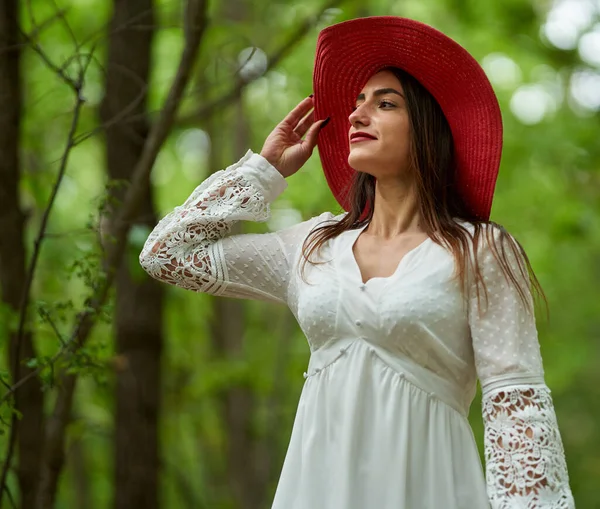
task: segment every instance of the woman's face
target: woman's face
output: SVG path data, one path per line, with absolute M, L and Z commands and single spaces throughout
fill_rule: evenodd
M 407 174 L 409 155 L 409 118 L 404 99 L 402 85 L 396 76 L 388 71 L 381 71 L 371 77 L 363 88 L 356 101 L 356 108 L 349 117 L 351 125 L 349 132 L 350 153 L 348 159 L 349 165 L 356 170 L 370 174 L 379 179 L 396 178 Z M 351 139 L 357 132 L 363 132 L 374 137 L 376 139 Z

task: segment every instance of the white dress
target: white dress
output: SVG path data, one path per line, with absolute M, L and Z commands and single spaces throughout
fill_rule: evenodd
M 238 163 L 215 173 L 198 186 L 185 203 L 162 219 L 148 238 L 139 259 L 142 266 L 154 278 L 195 291 L 237 298 L 250 298 L 286 304 L 295 315 L 309 343 L 311 355 L 289 445 L 272 509 L 569 509 L 574 507 L 562 444 L 549 389 L 545 384 L 535 320 L 522 304 L 513 286 L 508 286 L 487 248 L 481 243 L 482 268 L 489 290 L 489 306 L 479 316 L 473 284 L 468 285 L 468 298 L 462 298 L 457 281 L 451 279 L 454 261 L 450 252 L 428 239 L 404 256 L 392 277 L 370 279 L 364 285 L 351 248 L 363 229 L 350 230 L 326 243 L 320 255 L 325 265 L 306 265 L 305 283 L 297 271 L 303 241 L 314 225 L 341 219 L 329 212 L 275 233 L 228 235 L 231 225 L 238 220 L 266 221 L 270 214 L 269 204 L 286 189 L 287 181 L 262 157 L 249 151 Z M 478 378 L 482 386 L 486 468 L 485 477 L 467 416 Z

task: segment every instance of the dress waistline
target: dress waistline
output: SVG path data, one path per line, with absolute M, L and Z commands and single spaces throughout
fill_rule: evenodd
M 343 358 L 351 348 L 367 348 L 370 354 L 376 356 L 399 376 L 425 392 L 431 397 L 436 398 L 455 410 L 465 418 L 468 418 L 468 409 L 464 405 L 463 391 L 455 384 L 447 380 L 418 364 L 413 360 L 400 354 L 391 352 L 387 349 L 362 337 L 351 337 L 349 338 L 337 338 L 311 352 L 308 369 L 304 374 L 304 378 L 309 378 L 318 374 Z

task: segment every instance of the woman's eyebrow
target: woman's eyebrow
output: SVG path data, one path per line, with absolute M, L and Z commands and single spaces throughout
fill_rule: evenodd
M 404 98 L 403 94 L 396 90 L 392 88 L 383 88 L 375 91 L 373 94 L 376 97 L 381 95 L 392 94 L 396 94 Z M 365 100 L 365 95 L 366 94 L 362 93 L 357 96 L 357 101 L 361 100 Z

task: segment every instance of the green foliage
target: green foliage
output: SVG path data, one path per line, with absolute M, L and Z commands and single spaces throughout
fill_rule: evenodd
M 160 217 L 184 201 L 201 180 L 242 156 L 234 138 L 242 114 L 248 126 L 243 146 L 258 152 L 271 129 L 299 101 L 311 93 L 315 42 L 320 27 L 357 16 L 389 14 L 413 17 L 433 25 L 456 39 L 484 63 L 491 54 L 510 58 L 519 70 L 516 79 L 493 82 L 503 111 L 505 136 L 502 165 L 491 218 L 504 225 L 524 245 L 548 298 L 551 314 L 547 322 L 540 313 L 538 327 L 547 381 L 553 396 L 567 457 L 572 488 L 579 509 L 595 509 L 600 503 L 596 482 L 600 475 L 600 381 L 598 339 L 600 332 L 600 156 L 598 112 L 573 108 L 566 91 L 572 71 L 586 65 L 574 51 L 561 51 L 544 42 L 539 35 L 549 6 L 522 0 L 409 0 L 402 2 L 375 0 L 369 3 L 348 1 L 325 13 L 277 67 L 246 86 L 239 105 L 232 99 L 213 114 L 173 131 L 151 174 Z M 106 29 L 112 6 L 107 0 L 44 1 L 23 2 L 23 30 L 32 31 L 31 12 L 38 23 L 55 15 L 55 3 L 66 8 L 65 16 L 84 52 L 96 49 L 83 89 L 86 97 L 78 136 L 85 140 L 74 148 L 50 223 L 34 285 L 31 321 L 39 354 L 25 364 L 39 371 L 51 404 L 56 394 L 56 372 L 62 368 L 81 377 L 68 438 L 83 445 L 92 498 L 97 509 L 110 507 L 112 484 L 111 462 L 114 407 L 114 373 L 122 359 L 113 351 L 114 300 L 100 310 L 100 323 L 86 347 L 75 350 L 67 344 L 76 315 L 86 308 L 88 294 L 102 282 L 101 259 L 103 246 L 110 240 L 100 221 L 124 188 L 124 182 L 106 180 L 103 134 L 88 137 L 99 124 L 98 110 L 103 94 Z M 286 308 L 255 302 L 243 303 L 244 331 L 241 353 L 217 355 L 212 331 L 214 298 L 169 287 L 165 307 L 165 348 L 162 366 L 161 481 L 163 507 L 235 507 L 227 484 L 225 452 L 230 441 L 223 419 L 222 397 L 230 388 L 243 389 L 253 396 L 254 412 L 249 418 L 250 436 L 265 444 L 271 455 L 271 495 L 285 453 L 309 355 L 306 340 Z M 231 14 L 224 3 L 211 2 L 212 23 L 202 47 L 197 73 L 179 113 L 186 115 L 232 89 L 240 51 L 254 46 L 270 56 L 306 16 L 319 11 L 320 1 L 274 3 L 258 0 Z M 22 149 L 25 175 L 20 188 L 29 215 L 27 242 L 31 246 L 50 193 L 71 120 L 74 96 L 31 50 L 24 51 L 25 101 Z M 184 43 L 178 2 L 159 2 L 149 109 L 154 113 L 164 101 Z M 342 212 L 327 187 L 316 152 L 301 171 L 288 179 L 289 187 L 272 208 L 275 219 L 294 214 L 301 221 L 325 211 Z M 555 106 L 537 123 L 524 124 L 512 100 L 525 84 L 560 90 Z M 70 33 L 58 18 L 39 34 L 38 42 L 56 62 L 65 63 L 76 49 Z M 130 232 L 124 261 L 135 281 L 145 280 L 137 258 L 150 230 L 137 224 Z M 0 304 L 1 385 L 11 384 L 8 372 L 7 331 L 16 329 L 17 315 Z M 69 456 L 56 508 L 75 508 L 75 465 Z M 10 401 L 0 407 L 0 450 L 6 450 L 6 429 L 15 411 Z M 481 449 L 482 428 L 478 393 L 471 410 L 471 422 Z M 244 224 L 244 231 L 269 232 L 270 224 Z M 64 67 L 70 76 L 77 72 L 77 59 Z M 65 354 L 50 362 L 61 348 Z

